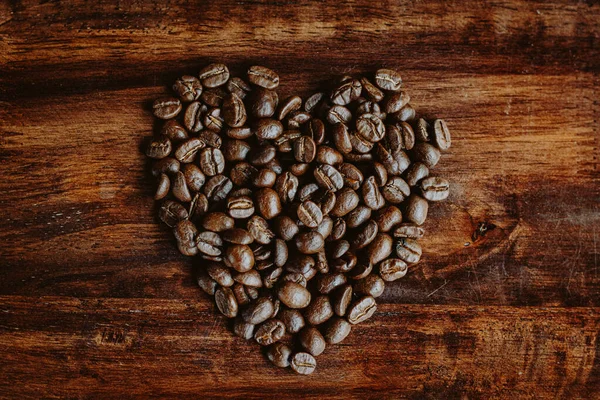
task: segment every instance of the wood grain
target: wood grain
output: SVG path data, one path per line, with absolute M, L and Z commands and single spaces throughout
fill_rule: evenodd
M 408 2 L 320 1 L 112 2 L 14 0 L 0 2 L 0 297 L 0 345 L 5 359 L 0 365 L 0 398 L 79 397 L 218 397 L 226 388 L 228 395 L 261 398 L 285 394 L 284 388 L 301 397 L 430 398 L 489 397 L 593 398 L 600 383 L 598 227 L 600 220 L 599 127 L 600 5 L 592 1 L 412 1 Z M 388 285 L 375 318 L 354 332 L 343 346 L 331 347 L 319 361 L 318 373 L 308 379 L 270 368 L 254 346 L 232 337 L 192 280 L 189 261 L 178 254 L 168 230 L 158 224 L 151 195 L 154 184 L 139 148 L 154 126 L 147 106 L 180 74 L 197 72 L 207 61 L 227 61 L 237 73 L 258 62 L 279 71 L 282 95 L 296 93 L 305 96 L 338 75 L 368 73 L 384 65 L 400 70 L 418 113 L 446 118 L 453 135 L 453 145 L 434 172 L 452 180 L 450 200 L 432 207 L 426 227 L 423 262 L 403 280 Z M 473 236 L 482 222 L 496 228 Z

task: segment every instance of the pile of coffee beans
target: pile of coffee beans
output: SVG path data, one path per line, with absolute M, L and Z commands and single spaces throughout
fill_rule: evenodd
M 371 77 L 342 76 L 329 92 L 318 92 L 304 100 L 298 96 L 278 98 L 279 75 L 263 66 L 251 66 L 244 77 L 233 77 L 225 64 L 211 64 L 202 69 L 198 76 L 183 76 L 172 85 L 175 96 L 157 99 L 152 106 L 155 117 L 165 121 L 160 132 L 147 144 L 146 155 L 154 160 L 151 173 L 157 178 L 156 201 L 160 201 L 159 218 L 173 230 L 181 254 L 196 257 L 197 282 L 201 288 L 215 299 L 218 310 L 233 321 L 234 334 L 266 346 L 266 355 L 277 367 L 290 367 L 299 374 L 311 374 L 316 366 L 316 358 L 330 345 L 342 342 L 354 326 L 370 318 L 377 309 L 376 298 L 382 294 L 386 283 L 402 278 L 421 259 L 422 250 L 419 242 L 430 203 L 448 198 L 449 181 L 429 174 L 452 142 L 445 121 L 419 118 L 402 86 L 401 76 L 394 70 L 380 69 Z

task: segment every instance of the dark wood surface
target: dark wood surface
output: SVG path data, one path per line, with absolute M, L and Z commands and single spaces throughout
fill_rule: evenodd
M 599 71 L 600 4 L 590 1 L 522 1 L 302 2 L 266 1 L 172 2 L 45 1 L 15 0 L 0 3 L 0 398 L 121 398 L 138 397 L 207 398 L 228 396 L 259 398 L 292 396 L 306 398 L 597 398 L 600 385 L 600 270 Z M 453 146 L 435 169 L 453 183 L 450 199 L 431 208 L 422 263 L 403 280 L 388 285 L 375 317 L 355 329 L 344 344 L 327 348 L 314 375 L 305 378 L 271 367 L 254 344 L 234 337 L 207 297 L 193 283 L 189 261 L 178 254 L 168 230 L 157 224 L 146 160 L 138 149 L 154 123 L 147 106 L 181 73 L 194 73 L 211 61 L 224 61 L 237 72 L 257 62 L 279 71 L 283 93 L 309 94 L 329 79 L 345 73 L 360 74 L 385 66 L 400 70 L 414 105 L 421 114 L 446 118 L 453 134 Z

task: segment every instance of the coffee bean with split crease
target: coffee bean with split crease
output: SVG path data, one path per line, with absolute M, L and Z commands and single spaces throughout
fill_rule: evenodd
M 378 232 L 378 225 L 374 220 L 370 220 L 360 228 L 356 232 L 351 244 L 354 249 L 361 249 L 365 247 L 371 243 L 375 238 Z
M 357 133 L 351 133 L 349 137 L 350 137 L 350 142 L 354 151 L 354 152 L 362 154 L 371 152 L 372 148 L 373 150 L 374 143 L 368 140 Z
M 326 132 L 324 124 L 321 120 L 317 118 L 312 118 L 306 125 L 305 131 L 307 136 L 311 137 L 315 142 L 318 145 L 322 144 L 325 140 Z
M 170 139 L 167 137 L 162 135 L 159 137 L 154 139 L 149 142 L 147 147 L 145 153 L 148 157 L 156 159 L 161 159 L 169 156 L 171 152 L 172 146 Z
M 225 84 L 228 80 L 230 75 L 229 70 L 226 65 L 222 64 L 214 63 L 216 64 L 211 64 L 203 68 L 199 73 L 199 77 L 203 85 L 208 88 L 212 88 L 220 86 Z
M 243 219 L 251 217 L 254 213 L 255 210 L 253 200 L 248 196 L 230 196 L 227 202 L 227 211 L 230 216 L 235 219 Z
M 416 162 L 411 165 L 405 172 L 405 179 L 407 183 L 411 186 L 416 186 L 422 179 L 426 178 L 429 174 L 429 169 L 425 164 L 420 162 Z
M 196 193 L 193 198 L 189 206 L 189 219 L 194 222 L 195 222 L 207 212 L 208 208 L 208 200 L 204 194 L 200 193 Z
M 271 243 L 275 236 L 273 232 L 270 230 L 268 222 L 263 218 L 259 216 L 255 215 L 248 221 L 247 227 L 248 231 L 255 241 L 261 244 L 267 244 Z
M 383 102 L 383 108 L 386 113 L 393 113 L 398 112 L 402 108 L 409 103 L 410 97 L 407 93 L 403 91 L 399 91 L 386 96 Z
M 255 325 L 246 322 L 238 316 L 234 323 L 233 330 L 236 335 L 244 339 L 248 340 L 254 337 L 254 333 Z M 239 304 L 239 298 L 238 301 Z
M 309 200 L 304 202 L 300 204 L 297 210 L 297 215 L 299 220 L 306 226 L 310 228 L 315 228 L 321 223 L 323 219 L 323 215 L 318 205 L 313 202 Z
M 314 141 L 311 137 L 306 136 L 302 136 L 295 140 L 293 146 L 294 156 L 297 161 L 303 163 L 309 163 L 313 161 L 315 157 L 316 153 L 316 145 Z
M 327 120 L 330 124 L 334 124 L 343 123 L 345 124 L 351 121 L 352 115 L 350 111 L 346 107 L 339 105 L 335 105 L 330 108 L 326 116 Z
M 323 189 L 318 190 L 320 191 L 315 192 L 314 196 L 312 196 L 312 200 L 316 202 L 316 203 L 320 208 L 324 216 L 325 215 L 329 214 L 335 205 L 337 198 L 336 194 L 331 191 Z
M 385 282 L 381 277 L 376 274 L 371 274 L 366 277 L 362 279 L 356 281 L 353 286 L 355 293 L 372 296 L 372 297 L 376 298 L 382 295 L 385 289 Z
M 311 299 L 311 295 L 309 291 L 304 287 L 299 284 L 293 282 L 285 281 L 280 287 L 277 293 L 279 299 L 282 303 L 288 307 L 293 309 L 297 309 L 306 308 L 310 303 Z
M 449 149 L 451 145 L 451 136 L 449 130 L 445 121 L 441 119 L 438 119 L 433 122 L 433 141 L 440 150 L 445 151 Z
M 207 146 L 215 148 L 221 148 L 222 143 L 222 139 L 219 133 L 209 130 L 205 129 L 199 133 L 199 139 L 203 141 Z
M 222 240 L 218 234 L 213 232 L 205 231 L 198 234 L 196 238 L 196 245 L 201 252 L 206 255 L 211 256 L 220 256 L 222 253 L 221 249 L 222 245 Z
M 188 188 L 184 174 L 180 171 L 180 172 L 176 173 L 174 178 L 171 191 L 175 198 L 183 202 L 188 202 L 192 200 L 190 192 Z
M 330 165 L 324 164 L 318 166 L 314 171 L 314 176 L 319 186 L 327 190 L 334 192 L 342 188 L 344 184 L 343 178 L 339 171 L 334 167 Z
M 336 88 L 332 92 L 330 97 L 333 104 L 342 105 L 347 105 L 358 98 L 361 94 L 362 88 L 361 82 L 355 79 L 351 79 L 341 84 Z
M 377 184 L 374 176 L 370 176 L 363 184 L 362 189 L 361 188 L 363 203 L 373 210 L 377 210 L 385 206 L 385 199 L 381 193 Z
M 383 139 L 386 132 L 385 127 L 383 123 L 380 118 L 375 115 L 371 114 L 362 114 L 357 118 L 356 123 L 356 127 L 358 135 L 367 140 L 373 143 L 377 142 Z
M 247 230 L 240 228 L 233 228 L 226 231 L 221 234 L 223 241 L 230 243 L 247 245 L 251 244 L 254 240 Z
M 325 339 L 318 329 L 312 326 L 308 326 L 301 330 L 298 335 L 300 344 L 306 351 L 314 356 L 318 356 L 324 352 L 326 345 Z
M 246 286 L 260 288 L 262 284 L 261 276 L 258 271 L 252 269 L 245 272 L 239 272 L 233 275 L 233 280 Z
M 161 135 L 168 137 L 171 141 L 175 142 L 179 142 L 188 139 L 188 134 L 186 130 L 180 123 L 175 120 L 167 120 L 164 124 L 161 130 Z
M 351 252 L 349 251 L 339 258 L 332 261 L 331 265 L 333 270 L 338 271 L 336 272 L 346 273 L 352 270 L 356 266 L 357 262 L 357 257 Z
M 372 316 L 376 312 L 377 307 L 375 299 L 371 296 L 365 296 L 355 301 L 350 307 L 347 312 L 347 319 L 352 325 L 357 324 L 366 320 Z
M 331 135 L 333 143 L 337 150 L 344 154 L 349 154 L 352 150 L 352 144 L 350 138 L 350 134 L 348 129 L 346 125 L 342 123 L 339 123 L 334 125 L 331 129 Z
M 280 279 L 283 273 L 283 267 L 270 266 L 269 268 L 265 269 L 263 273 L 262 272 L 263 278 L 263 285 L 265 288 L 270 289 L 274 287 Z M 264 261 L 259 263 L 265 263 Z
M 408 264 L 414 264 L 418 263 L 421 257 L 422 253 L 422 249 L 418 242 L 415 240 L 407 238 L 400 238 L 396 244 L 396 253 L 399 258 L 404 261 Z
M 289 241 L 293 239 L 295 235 L 299 232 L 299 227 L 293 219 L 288 216 L 282 215 L 284 216 L 279 216 L 274 220 L 274 224 L 273 228 L 276 234 L 284 240 Z
M 246 121 L 247 117 L 245 106 L 241 98 L 235 94 L 231 94 L 223 101 L 223 118 L 226 124 L 232 127 L 240 127 L 244 125 Z
M 298 374 L 307 375 L 312 374 L 316 368 L 316 361 L 314 357 L 308 353 L 302 352 L 298 352 L 292 356 L 290 364 L 291 368 Z
M 215 292 L 218 287 L 218 283 L 209 276 L 203 268 L 196 268 L 196 281 L 198 285 L 203 291 L 209 295 L 214 296 Z
M 152 166 L 152 175 L 156 177 L 164 173 L 172 175 L 176 173 L 180 170 L 180 163 L 175 159 L 171 157 L 165 157 L 154 162 Z
M 380 69 L 376 71 L 375 78 L 375 82 L 378 87 L 384 90 L 389 91 L 395 92 L 399 91 L 402 85 L 402 81 L 401 77 L 398 72 L 390 69 Z
M 298 96 L 290 96 L 281 103 L 278 110 L 276 114 L 277 119 L 281 121 L 291 112 L 299 110 L 302 106 L 302 98 Z
M 159 178 L 156 191 L 154 196 L 154 200 L 157 200 L 155 201 L 161 200 L 167 196 L 169 192 L 171 186 L 169 176 L 164 173 L 162 173 Z
M 274 141 L 275 145 L 278 147 L 278 151 L 283 152 L 291 152 L 293 149 L 293 142 L 302 136 L 301 132 L 297 130 L 285 130 L 281 136 Z
M 198 132 L 204 128 L 203 121 L 204 114 L 208 111 L 208 108 L 199 101 L 194 101 L 188 105 L 185 111 L 183 120 L 187 130 L 193 133 Z
M 344 184 L 354 190 L 358 190 L 363 183 L 364 177 L 362 173 L 355 165 L 348 163 L 344 163 L 339 166 L 339 171 L 343 178 Z
M 316 257 L 315 268 L 319 273 L 324 274 L 328 273 L 329 271 L 329 266 L 327 256 L 324 248 L 321 251 L 317 253 Z
M 428 211 L 428 205 L 427 201 L 423 198 L 419 196 L 412 194 L 408 199 L 406 203 L 404 215 L 406 220 L 413 223 L 417 225 L 422 225 L 426 219 Z
M 214 202 L 218 202 L 225 199 L 233 187 L 231 180 L 223 175 L 215 175 L 208 180 L 204 187 L 204 193 L 210 201 Z
M 416 124 L 415 131 L 414 129 L 416 140 L 424 142 L 426 142 L 430 141 L 430 131 L 432 130 L 432 126 L 425 119 L 421 118 L 420 117 Z
M 423 228 L 409 223 L 404 223 L 397 227 L 394 232 L 394 237 L 405 238 L 415 239 L 419 239 L 423 237 L 425 232 Z
M 309 324 L 314 325 L 319 325 L 325 322 L 334 315 L 334 313 L 328 296 L 322 295 L 314 298 L 308 306 L 304 311 L 304 315 L 305 319 Z
M 430 201 L 439 201 L 444 200 L 448 197 L 449 193 L 449 182 L 445 179 L 437 177 L 431 177 L 424 179 L 420 182 L 420 186 L 421 192 L 424 198 Z
M 261 345 L 265 346 L 270 345 L 282 339 L 285 333 L 285 327 L 283 323 L 279 320 L 275 319 L 269 319 L 260 325 L 255 331 L 254 337 L 257 342 Z
M 179 221 L 173 230 L 174 235 L 178 243 L 185 245 L 185 247 L 190 247 L 195 246 L 195 239 L 198 233 L 196 226 L 191 222 L 187 220 L 182 220 L 184 221 Z
M 389 202 L 394 204 L 398 204 L 404 201 L 410 194 L 410 186 L 401 178 L 396 176 L 389 180 L 387 184 L 382 187 L 381 191 L 385 199 Z
M 322 100 L 325 95 L 325 94 L 321 92 L 317 92 L 309 97 L 306 101 L 304 106 L 304 110 L 307 112 L 312 112 L 316 107 Z
M 198 99 L 202 93 L 202 86 L 200 82 L 196 77 L 185 75 L 180 78 L 178 78 L 172 88 L 175 93 L 180 97 L 181 101 L 190 102 Z
M 267 351 L 267 357 L 274 365 L 278 367 L 285 368 L 290 365 L 290 360 L 292 353 L 291 349 L 288 345 L 278 342 L 270 346 Z
M 239 98 L 244 99 L 248 94 L 251 90 L 251 86 L 242 79 L 238 77 L 231 77 L 226 84 L 226 88 L 229 93 L 236 94 Z
M 253 303 L 248 306 L 241 314 L 244 321 L 255 325 L 264 322 L 270 318 L 274 311 L 274 304 L 269 298 L 265 297 L 260 297 Z
M 283 133 L 283 126 L 280 121 L 273 119 L 267 118 L 263 118 L 256 123 L 255 130 L 256 137 L 261 140 L 273 140 L 279 138 Z
M 182 105 L 180 100 L 176 98 L 170 97 L 164 97 L 158 99 L 154 101 L 153 106 L 153 114 L 158 118 L 166 120 L 171 119 L 177 116 L 182 109 Z
M 265 166 L 275 158 L 277 151 L 275 147 L 271 145 L 265 144 L 259 147 L 254 151 L 249 154 L 248 160 L 251 164 L 258 167 Z
M 330 244 L 328 248 L 328 252 L 331 258 L 336 259 L 342 257 L 350 248 L 350 244 L 347 240 L 343 239 L 338 239 Z
M 256 193 L 256 207 L 258 211 L 264 218 L 268 220 L 273 218 L 280 214 L 282 210 L 281 202 L 279 196 L 276 191 L 270 188 L 260 188 Z
M 347 284 L 342 286 L 335 289 L 331 294 L 331 300 L 332 308 L 335 314 L 341 317 L 345 315 L 352 299 L 353 291 L 351 285 Z
M 374 162 L 372 165 L 373 175 L 378 186 L 380 186 L 380 187 L 384 185 L 388 182 L 388 175 L 387 170 L 384 165 L 378 162 Z
M 282 278 L 284 282 L 287 281 L 294 282 L 299 284 L 304 287 L 307 287 L 307 282 L 306 278 L 303 274 L 295 272 L 290 272 L 285 274 Z
M 222 117 L 222 113 L 220 108 L 213 108 L 208 110 L 204 117 L 203 121 L 205 128 L 216 132 L 220 132 L 224 125 L 224 121 Z
M 254 85 L 268 89 L 276 89 L 279 85 L 279 77 L 277 73 L 270 69 L 262 66 L 251 66 L 247 72 L 248 76 L 248 80 Z
M 206 266 L 206 271 L 209 276 L 221 286 L 226 287 L 231 287 L 234 283 L 231 273 L 229 268 L 225 267 L 223 264 L 215 262 L 208 262 Z
M 235 296 L 233 292 L 230 288 L 226 287 L 222 287 L 217 289 L 215 293 L 215 302 L 220 312 L 224 315 L 229 318 L 233 318 L 237 315 L 238 311 L 238 305 Z
M 199 192 L 202 188 L 206 181 L 206 177 L 199 167 L 194 164 L 185 164 L 183 168 L 183 173 L 188 189 L 194 192 Z
M 361 84 L 362 84 L 363 92 L 368 99 L 374 102 L 380 102 L 384 97 L 384 93 L 377 87 L 366 77 L 362 77 L 360 80 Z
M 325 329 L 324 336 L 327 343 L 332 344 L 337 344 L 342 342 L 349 334 L 351 330 L 351 324 L 344 319 L 339 317 L 335 317 L 330 320 Z
M 315 254 L 319 252 L 324 246 L 324 238 L 320 233 L 313 231 L 306 232 L 300 233 L 295 236 L 295 240 L 296 246 L 301 253 L 306 254 Z
M 408 266 L 403 260 L 395 258 L 391 258 L 384 261 L 380 264 L 379 269 L 379 273 L 382 279 L 389 282 L 394 281 L 401 278 L 405 276 L 408 270 Z
M 240 162 L 233 167 L 230 172 L 230 176 L 231 180 L 235 185 L 240 186 L 244 186 L 250 184 L 258 172 L 258 170 L 253 166 L 246 162 Z
M 440 151 L 435 147 L 428 143 L 422 142 L 417 142 L 413 148 L 411 154 L 411 158 L 424 164 L 429 168 L 435 167 L 441 156 Z
M 191 138 L 180 144 L 175 151 L 174 155 L 177 160 L 182 163 L 191 163 L 195 158 L 197 154 L 201 149 L 205 148 L 206 144 L 201 140 L 196 137 L 195 138 Z
M 159 218 L 166 224 L 171 227 L 173 227 L 180 221 L 187 219 L 189 215 L 187 211 L 180 203 L 170 200 L 165 200 L 162 204 L 159 213 Z
M 201 98 L 202 102 L 206 105 L 213 107 L 221 107 L 226 97 L 229 95 L 226 91 L 219 87 L 220 88 L 215 88 L 206 90 L 202 93 Z

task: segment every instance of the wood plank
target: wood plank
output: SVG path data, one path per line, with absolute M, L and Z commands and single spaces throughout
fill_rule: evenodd
M 4 356 L 0 368 L 0 392 L 19 398 L 51 398 L 194 397 L 211 398 L 220 397 L 277 398 L 295 396 L 306 398 L 460 398 L 489 398 L 528 397 L 593 398 L 596 394 L 600 369 L 599 308 L 539 308 L 447 306 L 383 305 L 371 320 L 355 327 L 343 345 L 332 346 L 318 359 L 318 370 L 310 377 L 301 377 L 288 370 L 274 370 L 259 352 L 257 344 L 232 337 L 224 326 L 224 320 L 198 299 L 176 300 L 124 299 L 83 299 L 59 297 L 38 297 L 34 303 L 30 297 L 4 296 L 0 298 L 0 348 Z

